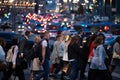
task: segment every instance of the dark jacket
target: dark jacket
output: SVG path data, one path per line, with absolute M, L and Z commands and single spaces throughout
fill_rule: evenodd
M 78 59 L 79 52 L 79 48 L 78 44 L 74 44 L 72 45 L 68 45 L 68 57 L 69 61 L 71 59 Z
M 48 59 L 49 61 L 50 57 L 50 52 L 49 43 L 48 39 L 43 38 L 42 42 L 43 41 L 46 40 L 47 42 L 46 52 L 45 59 Z

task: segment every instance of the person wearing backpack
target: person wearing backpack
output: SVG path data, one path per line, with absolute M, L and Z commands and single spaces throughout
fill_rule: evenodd
M 31 68 L 32 72 L 31 76 L 34 76 L 31 78 L 34 78 L 36 80 L 37 78 L 38 73 L 40 73 L 41 59 L 42 55 L 41 51 L 42 53 L 41 49 L 42 49 L 41 41 L 41 37 L 39 36 L 35 36 L 34 43 L 32 50 L 33 50 L 32 53 L 32 57 L 31 55 L 32 59 L 31 57 L 32 61 L 32 65 Z
M 18 46 L 18 38 L 13 38 L 12 41 L 12 45 L 10 49 L 9 49 L 7 54 L 6 61 L 9 63 L 7 73 L 4 77 L 4 80 L 9 80 L 9 79 L 14 72 L 15 74 L 15 76 L 18 76 L 19 80 L 25 80 L 24 73 L 22 68 L 23 67 L 19 65 L 18 67 L 16 60 L 17 61 L 19 51 Z M 16 78 L 16 77 L 15 77 L 15 78 Z
M 43 76 L 43 80 L 49 80 L 50 64 L 49 66 L 50 62 L 49 64 L 50 56 L 50 51 L 49 46 L 49 42 L 48 42 L 50 37 L 49 34 L 49 32 L 45 32 L 44 35 L 44 36 L 41 42 L 42 48 L 42 61 L 41 61 L 44 71 L 44 73 L 39 75 L 39 78 L 42 78 Z

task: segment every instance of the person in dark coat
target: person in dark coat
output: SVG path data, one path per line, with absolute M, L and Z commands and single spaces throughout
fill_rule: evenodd
M 68 46 L 68 58 L 70 62 L 71 66 L 71 69 L 69 74 L 71 79 L 72 80 L 76 80 L 78 72 L 78 68 L 77 70 L 78 66 L 78 60 L 79 52 L 79 48 L 78 44 L 77 44 L 79 39 L 78 38 L 77 36 L 73 36 L 71 39 L 71 40 Z
M 87 65 L 88 55 L 89 54 L 89 48 L 87 44 L 88 41 L 87 40 L 88 40 L 88 38 L 86 38 L 86 40 L 83 39 L 85 37 L 82 34 L 84 32 L 82 30 L 79 30 L 79 32 L 78 32 L 78 38 L 79 38 L 78 46 L 79 45 L 79 59 L 78 59 L 79 64 L 78 64 L 78 70 L 80 70 L 80 80 L 82 80 L 85 79 L 85 74 L 84 74 L 85 73 L 86 65 Z M 85 42 L 84 41 L 85 41 Z

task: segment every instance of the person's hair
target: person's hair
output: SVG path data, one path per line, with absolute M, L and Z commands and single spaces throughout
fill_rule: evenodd
M 98 48 L 96 47 L 99 46 L 101 43 L 102 45 L 103 38 L 98 36 L 99 37 L 95 38 L 94 43 L 94 48 Z
M 56 40 L 60 39 L 60 37 L 62 36 L 58 35 L 56 36 Z
M 93 41 L 94 41 L 97 36 L 98 35 L 94 34 L 90 36 L 88 40 L 88 46 L 90 46 Z
M 12 40 L 12 44 L 14 45 L 18 45 L 18 41 L 19 42 L 17 37 L 14 37 Z
M 81 28 L 78 32 L 78 34 L 81 34 L 83 32 Z
M 49 31 L 45 31 L 43 35 L 45 36 L 49 34 Z
M 26 31 L 25 34 L 26 36 L 30 35 L 30 31 Z
M 72 45 L 77 43 L 79 39 L 78 38 L 77 36 L 73 36 L 72 38 L 71 36 L 71 40 L 69 45 Z
M 57 31 L 57 35 L 59 35 L 63 32 L 60 30 L 59 30 Z
M 0 38 L 0 44 L 3 48 L 4 47 L 6 46 L 6 42 L 4 38 Z
M 102 37 L 104 41 L 105 39 L 105 35 L 102 33 L 100 33 L 99 32 L 98 37 Z
M 120 45 L 120 37 L 117 37 L 115 41 L 116 43 L 117 41 Z
M 37 35 L 36 37 L 35 35 L 35 39 L 39 40 L 40 41 L 41 41 L 41 37 Z

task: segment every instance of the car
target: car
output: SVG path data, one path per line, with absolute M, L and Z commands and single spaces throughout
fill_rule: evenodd
M 7 51 L 11 46 L 13 44 L 11 42 L 14 37 L 18 37 L 17 36 L 14 32 L 0 32 L 0 37 L 5 39 L 6 43 L 6 47 L 4 49 L 6 53 Z
M 57 32 L 59 31 L 56 30 L 49 30 L 50 37 L 56 37 L 57 36 Z
M 74 29 L 69 29 L 67 30 L 73 34 L 73 35 L 77 35 L 79 33 Z
M 110 49 L 111 53 L 113 50 L 113 46 L 115 41 L 117 37 L 117 36 L 110 34 L 104 34 L 105 36 L 105 43 L 104 44 L 106 48 L 108 45 L 111 46 Z
M 12 45 L 12 39 L 16 37 L 20 40 L 19 41 L 22 39 L 22 35 L 20 35 L 14 32 L 0 32 L 0 37 L 5 39 L 6 43 L 6 46 L 4 48 L 5 52 L 7 53 L 7 52 Z M 30 49 L 32 47 L 34 42 L 32 40 L 28 40 L 27 42 L 29 46 Z
M 38 26 L 36 26 L 33 30 L 34 33 L 40 34 L 44 34 L 46 30 L 45 28 Z
M 90 36 L 92 33 L 91 31 L 83 31 L 83 37 L 87 37 L 86 38 Z

